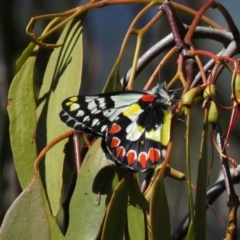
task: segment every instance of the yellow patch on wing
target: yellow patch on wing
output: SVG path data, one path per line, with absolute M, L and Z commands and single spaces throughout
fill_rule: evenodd
M 72 97 L 68 99 L 72 102 L 74 102 L 78 101 L 78 97 L 76 96 Z
M 171 117 L 171 113 L 169 110 L 162 112 L 164 113 L 163 120 L 163 124 L 161 125 L 155 130 L 146 131 L 146 138 L 156 141 L 160 143 L 165 146 L 167 146 L 169 142 L 170 135 Z
M 72 97 L 68 99 L 69 101 L 64 104 L 69 107 L 70 107 L 70 111 L 74 111 L 78 109 L 80 106 L 79 104 L 75 103 L 78 99 L 78 97 L 74 96 L 76 97 Z
M 65 105 L 67 106 L 69 106 L 73 103 L 71 102 L 66 102 Z
M 164 110 L 164 116 L 163 123 L 161 131 L 161 144 L 165 146 L 167 146 L 169 142 L 170 136 L 171 119 L 172 118 L 171 113 L 171 111 L 170 110 L 166 110 L 165 112 Z
M 137 131 L 141 132 L 141 134 L 144 130 L 144 128 L 142 126 L 138 125 L 137 127 Z
M 80 105 L 76 103 L 72 103 L 70 106 L 70 111 L 75 111 L 75 110 L 79 109 Z
M 161 142 L 161 136 L 160 132 L 161 132 L 162 125 L 161 125 L 155 130 L 151 130 L 147 132 L 146 133 L 146 138 L 148 138 L 155 141 L 160 142 Z
M 134 114 L 139 114 L 143 111 L 142 110 L 139 104 L 133 104 L 132 106 L 127 109 L 128 110 L 123 111 L 123 115 L 125 116 L 136 115 Z

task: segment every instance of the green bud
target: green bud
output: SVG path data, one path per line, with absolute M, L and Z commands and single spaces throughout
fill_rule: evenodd
M 218 107 L 214 101 L 211 101 L 208 115 L 208 122 L 213 124 L 218 122 L 220 115 L 220 113 Z
M 234 91 L 237 102 L 240 102 L 240 75 L 239 71 L 236 75 L 234 74 L 233 73 L 232 84 L 232 92 Z M 235 100 L 234 98 L 234 94 L 232 93 L 231 97 L 234 101 Z M 235 80 L 234 82 L 234 78 L 236 76 Z
M 213 99 L 217 98 L 216 97 L 216 87 L 214 85 L 210 85 L 206 87 L 203 94 L 204 99 L 211 97 Z
M 183 106 L 191 107 L 192 106 L 194 102 L 196 97 L 203 89 L 199 87 L 195 87 L 195 88 L 190 89 L 188 92 L 183 95 L 182 100 Z

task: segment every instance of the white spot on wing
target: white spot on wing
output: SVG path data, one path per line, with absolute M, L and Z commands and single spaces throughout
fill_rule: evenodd
M 72 120 L 73 118 L 68 115 L 68 117 L 66 121 L 66 123 Z
M 75 128 L 79 125 L 82 126 L 82 124 L 76 121 L 75 120 L 75 125 L 74 123 L 73 128 Z
M 89 117 L 88 115 L 83 118 L 83 122 L 88 122 L 90 118 Z
M 65 112 L 61 112 L 63 113 L 60 115 L 64 116 L 69 115 Z
M 98 111 L 93 111 L 90 113 L 94 114 L 98 114 L 103 111 L 99 110 L 96 110 Z
M 162 149 L 161 152 L 161 158 L 165 158 L 166 154 L 166 150 L 164 149 Z
M 90 111 L 94 109 L 95 108 L 97 108 L 97 106 L 95 102 L 93 101 L 92 101 L 88 103 L 87 107 Z
M 78 117 L 83 116 L 84 115 L 84 111 L 80 110 L 79 109 L 76 115 Z
M 98 125 L 99 125 L 99 119 L 95 118 L 92 120 L 92 127 Z
M 85 100 L 85 102 L 89 103 L 90 102 L 97 98 L 98 97 L 89 96 L 88 98 L 86 95 Z
M 105 98 L 99 98 L 97 99 L 98 105 L 99 107 L 105 109 L 106 107 L 105 108 L 106 104 Z
M 104 132 L 106 130 L 107 126 L 108 125 L 102 125 L 101 128 L 101 130 L 99 131 Z
M 141 128 L 141 130 L 137 128 L 138 126 L 136 122 L 135 121 L 131 123 L 126 129 L 126 139 L 130 140 L 131 141 L 135 141 L 139 139 L 144 131 L 144 128 Z

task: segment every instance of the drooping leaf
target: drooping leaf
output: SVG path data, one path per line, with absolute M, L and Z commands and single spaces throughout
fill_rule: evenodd
M 120 61 L 118 60 L 117 60 L 114 65 L 107 80 L 103 90 L 103 93 L 114 91 L 121 90 L 122 88 L 121 83 L 120 85 L 119 69 L 120 65 Z
M 40 178 L 38 174 L 35 174 L 30 184 L 19 196 L 11 206 L 6 214 L 1 227 L 0 232 L 0 239 L 5 240 L 9 239 L 13 240 L 24 239 L 30 239 L 47 240 L 56 239 L 60 240 L 64 238 L 59 228 L 51 214 L 48 204 L 46 200 L 42 185 Z
M 153 185 L 153 190 L 150 203 L 150 222 L 152 235 L 152 239 L 156 239 L 161 240 L 170 239 L 171 234 L 170 221 L 169 211 L 163 179 L 162 180 L 158 179 L 156 179 Z
M 128 197 L 129 187 L 129 181 L 132 179 L 128 176 L 133 173 L 129 173 L 123 178 L 115 189 L 108 206 L 103 226 L 101 238 L 102 239 L 111 240 L 109 239 L 121 240 L 123 239 L 124 231 L 124 226 L 126 222 L 127 214 Z
M 18 73 L 14 78 L 11 85 L 8 96 L 9 101 L 8 106 L 8 110 L 10 122 L 10 138 L 14 161 L 15 166 L 20 184 L 23 189 L 29 184 L 32 178 L 33 174 L 33 164 L 37 156 L 37 152 L 35 142 L 35 134 L 37 122 L 36 107 L 34 92 L 34 83 L 33 76 L 36 56 L 31 56 L 24 64 L 21 69 Z
M 17 72 L 21 69 L 24 64 L 30 57 L 34 49 L 36 50 L 36 44 L 32 42 L 27 46 L 27 47 L 22 53 L 20 57 L 17 59 L 16 64 L 16 70 Z
M 39 101 L 40 104 L 37 110 L 38 117 L 37 136 L 38 152 L 49 142 L 67 130 L 66 126 L 59 120 L 59 113 L 61 109 L 61 104 L 64 99 L 72 95 L 78 94 L 81 81 L 82 65 L 82 26 L 81 19 L 77 18 L 68 23 L 60 37 L 58 43 L 64 41 L 64 45 L 59 48 L 55 48 L 49 60 L 40 92 Z M 45 156 L 45 166 L 44 170 L 47 195 L 50 203 L 52 213 L 55 217 L 59 209 L 61 191 L 62 187 L 62 173 L 64 156 L 63 151 L 64 145 L 67 140 L 59 143 Z
M 132 206 L 128 206 L 128 224 L 129 234 L 131 239 L 146 239 L 144 240 L 150 239 L 149 232 L 147 227 L 147 223 L 145 214 L 142 210 Z
M 204 122 L 206 123 L 203 126 L 202 135 L 202 139 L 200 152 L 198 169 L 197 184 L 196 194 L 195 215 L 195 239 L 198 240 L 202 240 L 206 239 L 206 206 L 207 198 L 206 194 L 207 188 L 207 180 L 208 168 L 207 161 L 208 157 L 207 150 L 208 146 L 207 144 L 208 134 L 207 129 L 208 131 L 208 123 Z
M 149 204 L 145 197 L 144 196 L 141 192 L 139 187 L 137 183 L 137 181 L 135 177 L 133 177 L 131 182 L 130 180 L 129 191 L 129 203 L 132 205 L 142 209 L 142 210 L 147 211 L 149 210 Z

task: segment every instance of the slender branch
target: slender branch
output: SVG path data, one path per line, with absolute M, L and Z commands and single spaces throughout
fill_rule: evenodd
M 73 135 L 74 131 L 74 130 L 70 129 L 72 130 L 70 130 L 63 134 L 59 136 L 50 142 L 40 153 L 34 163 L 34 171 L 37 172 L 38 172 L 39 166 L 40 163 L 43 158 L 48 151 L 55 145 L 59 142 L 63 140 L 72 135 Z
M 229 46 L 224 50 L 222 50 L 223 55 L 226 56 L 232 56 L 233 54 L 237 54 L 239 51 L 238 46 L 234 40 L 233 42 L 233 35 L 230 33 L 225 31 L 214 29 L 207 27 L 197 27 L 193 36 L 193 39 L 198 39 L 202 38 L 215 40 Z M 154 59 L 166 50 L 170 49 L 170 48 L 174 47 L 174 38 L 171 32 L 170 34 L 165 37 L 160 41 L 153 46 L 147 51 L 139 58 L 136 70 L 135 77 L 139 75 L 144 68 Z M 127 83 L 129 79 L 131 71 L 131 68 L 127 73 L 121 80 L 121 84 L 123 85 Z M 196 85 L 197 80 L 200 78 L 200 75 L 197 75 L 194 80 L 192 85 Z M 210 60 L 210 65 L 209 63 L 207 68 L 205 64 L 204 70 L 205 69 L 210 69 L 211 63 L 214 60 Z M 186 24 L 185 26 L 186 30 L 188 27 Z

